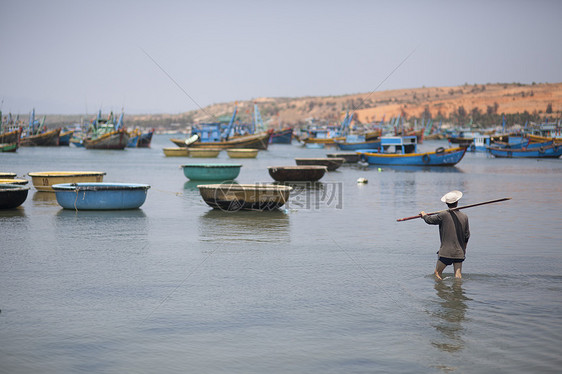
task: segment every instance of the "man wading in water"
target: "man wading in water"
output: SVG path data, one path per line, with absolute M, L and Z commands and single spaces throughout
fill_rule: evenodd
M 462 264 L 465 258 L 466 246 L 470 236 L 468 218 L 463 212 L 449 210 L 457 207 L 457 203 L 463 194 L 459 191 L 450 191 L 441 198 L 441 201 L 446 203 L 449 209 L 434 215 L 428 215 L 423 211 L 419 213 L 426 223 L 439 226 L 440 239 L 441 243 L 438 253 L 439 258 L 436 265 L 435 272 L 435 276 L 442 281 L 442 272 L 447 266 L 452 264 L 454 268 L 455 278 L 461 278 Z

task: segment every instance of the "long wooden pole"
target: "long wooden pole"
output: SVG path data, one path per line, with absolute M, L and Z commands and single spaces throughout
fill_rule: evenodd
M 508 198 L 504 198 L 478 203 L 463 206 L 449 209 L 435 212 L 427 213 L 427 215 L 433 215 L 449 210 L 453 210 L 451 211 L 457 210 L 484 205 L 494 203 L 500 202 L 508 200 L 512 200 L 509 196 Z M 422 217 L 419 213 L 418 215 L 414 216 L 397 219 L 398 222 L 400 222 L 414 219 Z

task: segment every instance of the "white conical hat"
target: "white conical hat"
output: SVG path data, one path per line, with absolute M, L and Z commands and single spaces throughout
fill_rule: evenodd
M 456 190 L 452 191 L 451 191 L 444 195 L 441 199 L 441 201 L 447 203 L 447 204 L 451 204 L 457 202 L 463 195 L 464 194 L 460 191 Z

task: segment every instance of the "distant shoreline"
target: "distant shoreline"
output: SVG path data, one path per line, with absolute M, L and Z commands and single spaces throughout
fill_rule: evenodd
M 363 123 L 376 123 L 399 115 L 407 121 L 431 117 L 448 118 L 462 107 L 468 116 L 488 113 L 493 110 L 497 115 L 506 114 L 526 113 L 537 118 L 562 118 L 562 83 L 539 83 L 535 84 L 503 83 L 493 84 L 468 84 L 450 87 L 428 87 L 382 91 L 336 96 L 286 98 L 259 98 L 252 100 L 214 104 L 201 109 L 177 114 L 127 114 L 125 107 L 125 119 L 127 127 L 158 128 L 168 131 L 180 131 L 193 123 L 217 121 L 218 116 L 231 116 L 236 104 L 238 108 L 238 115 L 242 121 L 251 121 L 254 103 L 258 104 L 263 120 L 273 127 L 284 126 L 304 126 L 312 117 L 317 121 L 339 123 L 347 110 L 355 112 L 357 120 Z M 91 121 L 97 113 L 66 115 L 46 114 L 46 126 L 51 127 L 62 126 Z M 20 118 L 25 122 L 29 113 L 19 113 Z M 36 116 L 42 118 L 39 107 Z M 549 107 L 552 113 L 546 113 Z

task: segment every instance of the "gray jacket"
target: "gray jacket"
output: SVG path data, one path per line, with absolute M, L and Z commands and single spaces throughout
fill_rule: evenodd
M 466 248 L 470 235 L 468 217 L 463 213 L 459 211 L 451 211 L 447 210 L 431 216 L 427 215 L 423 217 L 426 223 L 435 225 L 439 225 L 439 229 L 441 244 L 438 254 L 441 257 L 456 259 L 465 259 Z M 461 239 L 460 244 L 451 214 L 455 214 L 459 221 L 462 229 L 460 233 Z

